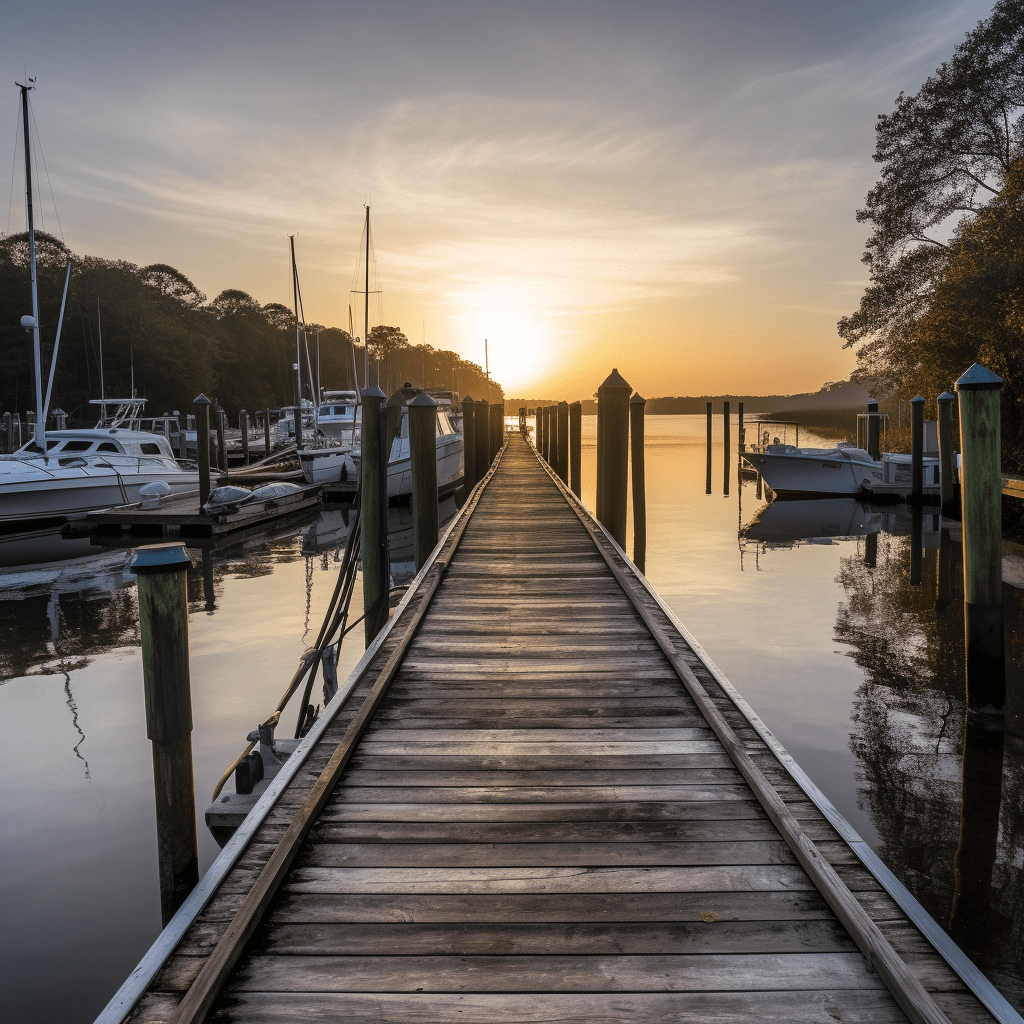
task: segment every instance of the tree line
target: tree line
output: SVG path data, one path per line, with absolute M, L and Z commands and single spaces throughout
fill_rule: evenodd
M 50 409 L 59 407 L 69 414 L 69 425 L 92 425 L 97 416 L 88 401 L 100 398 L 101 333 L 104 392 L 108 398 L 130 397 L 132 392 L 147 399 L 147 412 L 191 411 L 192 400 L 201 393 L 215 399 L 234 418 L 242 407 L 249 411 L 295 405 L 296 320 L 293 311 L 279 303 L 262 304 L 241 289 L 227 289 L 210 301 L 183 273 L 163 263 L 140 267 L 126 261 L 73 256 L 64 244 L 51 235 L 37 231 L 37 275 L 42 333 L 44 389 L 59 317 L 67 259 L 73 260 Z M 23 232 L 0 240 L 0 410 L 25 414 L 35 408 L 32 336 L 19 325 L 22 316 L 31 312 L 28 236 Z M 370 384 L 379 383 L 389 393 L 406 381 L 418 386 L 446 388 L 500 402 L 504 392 L 479 366 L 450 351 L 411 345 L 398 327 L 378 325 L 369 332 Z M 345 330 L 309 323 L 305 329 L 314 379 L 319 341 L 320 380 L 326 389 L 348 389 L 364 384 L 365 348 Z M 314 400 L 306 363 L 303 355 L 304 398 Z
M 979 361 L 1003 378 L 1002 407 L 1003 464 L 1005 471 L 1024 471 L 1024 234 L 1024 7 L 1016 0 L 997 0 L 989 18 L 979 24 L 914 95 L 899 95 L 893 111 L 877 119 L 875 159 L 882 173 L 856 217 L 873 228 L 863 258 L 871 277 L 857 311 L 839 321 L 839 332 L 858 352 L 858 378 L 882 398 L 906 400 L 920 392 L 934 416 L 936 394 L 949 389 L 970 364 Z

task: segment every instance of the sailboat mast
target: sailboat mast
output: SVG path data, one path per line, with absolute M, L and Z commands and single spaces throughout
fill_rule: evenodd
M 25 158 L 27 227 L 29 240 L 30 266 L 30 278 L 32 305 L 32 324 L 34 355 L 36 409 L 36 419 L 34 437 L 36 444 L 41 448 L 45 448 L 45 428 L 42 391 L 41 368 L 41 354 L 37 281 L 36 250 L 35 243 L 29 117 L 28 102 L 28 93 L 32 86 L 18 84 L 21 94 Z
M 101 421 L 105 423 L 107 415 L 107 411 L 105 403 L 105 388 L 103 362 L 102 328 L 100 299 L 97 296 L 97 318 L 99 349 L 100 396 L 102 404 L 101 407 Z
M 302 441 L 301 356 L 301 336 L 299 314 L 298 281 L 294 241 L 294 235 L 290 235 L 291 260 L 293 276 L 293 295 L 296 323 L 296 404 L 294 428 L 297 447 L 302 447 Z
M 369 388 L 369 346 L 368 342 L 369 336 L 368 322 L 369 270 L 370 235 L 370 206 L 366 204 L 365 236 L 366 234 L 365 257 L 364 311 L 364 376 L 365 386 Z

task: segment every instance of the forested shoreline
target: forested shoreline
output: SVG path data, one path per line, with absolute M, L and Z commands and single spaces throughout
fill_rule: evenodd
M 136 394 L 148 398 L 147 413 L 154 415 L 177 409 L 185 413 L 201 392 L 214 399 L 234 418 L 241 408 L 252 410 L 294 405 L 295 316 L 284 304 L 262 304 L 242 290 L 229 288 L 210 301 L 182 272 L 161 263 L 141 268 L 127 261 L 75 256 L 55 237 L 37 231 L 37 266 L 44 382 L 48 374 L 59 315 L 67 258 L 74 259 L 50 409 L 59 407 L 69 414 L 69 425 L 92 425 L 97 416 L 88 401 L 100 397 L 99 330 L 101 321 L 105 394 L 114 398 L 130 396 L 133 375 Z M 0 238 L 0 410 L 25 415 L 34 405 L 32 336 L 20 326 L 20 318 L 31 311 L 27 234 Z M 407 380 L 414 384 L 457 389 L 464 395 L 502 401 L 501 386 L 487 379 L 482 368 L 450 351 L 411 345 L 398 327 L 380 326 L 370 330 L 371 381 L 389 392 Z M 325 388 L 353 388 L 353 356 L 362 376 L 365 350 L 344 330 L 324 325 L 307 324 L 311 362 L 316 372 L 316 335 L 319 331 L 321 380 Z M 312 398 L 304 365 L 304 397 Z

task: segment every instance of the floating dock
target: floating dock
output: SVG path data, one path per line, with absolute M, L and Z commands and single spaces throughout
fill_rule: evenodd
M 602 529 L 545 467 L 526 441 L 514 434 L 446 533 L 390 620 L 183 906 L 99 1018 L 105 1024 L 130 1021 L 550 1022 L 808 1021 L 1016 1021 L 1021 1020 L 811 783 Z
M 102 540 L 121 537 L 182 539 L 216 537 L 264 523 L 316 506 L 320 500 L 320 485 L 307 485 L 290 494 L 249 505 L 241 505 L 237 511 L 206 514 L 200 512 L 198 493 L 172 498 L 153 508 L 145 508 L 137 503 L 90 513 L 75 524 L 75 531 L 86 530 Z

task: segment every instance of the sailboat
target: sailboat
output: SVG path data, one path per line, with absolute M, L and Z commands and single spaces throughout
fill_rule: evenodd
M 157 495 L 170 495 L 198 489 L 198 471 L 190 464 L 178 463 L 166 437 L 133 429 L 135 423 L 129 416 L 91 428 L 45 430 L 71 269 L 69 259 L 48 385 L 43 398 L 28 98 L 34 79 L 24 84 L 19 83 L 24 138 L 27 222 L 29 246 L 32 313 L 21 318 L 21 326 L 33 336 L 36 418 L 32 439 L 12 454 L 0 456 L 0 524 L 22 526 L 140 500 L 140 489 L 152 484 Z
M 328 484 L 357 479 L 361 464 L 360 405 L 346 407 L 347 429 L 334 439 L 324 437 L 299 450 L 298 455 L 305 479 L 310 483 Z M 436 430 L 437 464 L 437 481 L 439 493 L 452 490 L 464 478 L 464 439 L 448 414 L 452 407 L 451 392 L 426 389 L 438 402 Z M 401 413 L 397 433 L 392 442 L 387 471 L 387 497 L 394 498 L 409 496 L 412 492 L 411 457 L 407 403 L 422 390 L 406 384 L 389 399 L 389 405 L 401 405 Z M 370 249 L 370 208 L 367 204 L 365 212 L 364 345 L 364 385 L 369 386 L 368 320 Z M 298 314 L 299 302 L 297 298 L 296 309 Z

